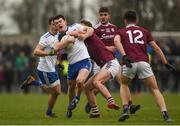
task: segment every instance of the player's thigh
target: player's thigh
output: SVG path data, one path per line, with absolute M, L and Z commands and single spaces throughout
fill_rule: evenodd
M 137 63 L 132 63 L 132 68 L 130 68 L 125 65 L 122 66 L 122 77 L 126 79 L 127 78 L 133 79 L 135 76 L 137 72 Z
M 151 76 L 143 79 L 143 82 L 152 89 L 158 89 L 158 87 L 156 79 L 154 75 Z
M 93 82 L 93 83 L 100 82 L 103 84 L 107 81 L 111 79 L 112 77 L 111 72 L 105 69 L 101 69 L 95 76 Z
M 116 76 L 119 72 L 120 70 L 121 72 L 121 67 L 119 63 L 116 59 L 112 59 L 114 60 L 111 60 L 105 64 L 102 68 L 103 69 L 104 69 L 108 70 L 111 74 L 112 78 L 115 78 Z
M 79 65 L 77 78 L 76 79 L 77 83 L 84 83 L 87 78 L 89 74 L 92 70 L 92 63 L 90 59 L 86 59 L 82 61 L 81 61 Z
M 128 85 L 131 81 L 132 79 L 126 76 L 124 76 L 123 74 L 120 76 L 121 80 L 121 85 Z
M 93 85 L 94 75 L 93 76 L 89 78 L 86 82 L 84 86 L 84 90 L 87 91 L 89 91 L 95 89 L 95 86 Z
M 77 82 L 80 83 L 84 83 L 87 78 L 89 75 L 90 71 L 87 69 L 84 68 L 80 70 L 76 79 Z
M 116 81 L 120 84 L 122 83 L 121 75 L 121 71 L 119 71 L 117 75 L 115 77 Z
M 57 85 L 53 87 L 50 88 L 57 94 L 60 94 L 61 92 L 61 87 L 59 83 L 58 85 Z
M 150 77 L 154 75 L 150 65 L 149 63 L 142 61 L 140 62 L 138 62 L 137 65 L 137 74 L 139 79 L 144 79 Z

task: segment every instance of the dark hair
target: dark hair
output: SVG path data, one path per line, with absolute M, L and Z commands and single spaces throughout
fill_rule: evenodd
M 61 18 L 64 20 L 65 20 L 65 17 L 63 15 L 59 14 L 59 15 L 54 16 L 54 20 Z
M 101 12 L 105 12 L 109 13 L 109 9 L 106 7 L 101 7 L 99 10 L 99 14 Z
M 135 10 L 128 10 L 130 11 L 126 11 L 124 15 L 123 19 L 125 19 L 130 22 L 135 22 L 137 19 L 137 14 Z
M 48 24 L 51 25 L 51 22 L 54 21 L 54 17 L 50 17 L 48 20 Z
M 87 26 L 92 27 L 92 23 L 89 21 L 83 19 L 82 21 L 81 19 L 81 23 Z

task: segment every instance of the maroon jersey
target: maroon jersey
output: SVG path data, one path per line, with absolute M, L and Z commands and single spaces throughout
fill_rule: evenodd
M 95 32 L 95 33 L 103 42 L 106 46 L 114 46 L 114 38 L 116 34 L 117 28 L 116 26 L 110 23 L 109 23 L 105 25 L 104 25 L 99 22 L 99 23 L 94 26 Z
M 142 61 L 149 62 L 149 58 L 147 52 L 147 44 L 152 41 L 154 40 L 150 32 L 143 28 L 138 26 L 132 25 L 130 25 L 125 28 L 121 29 L 118 30 L 117 35 L 118 33 L 121 37 L 121 42 L 125 51 L 129 58 L 130 59 L 134 62 Z
M 95 61 L 97 65 L 101 67 L 109 61 L 115 59 L 112 53 L 108 50 L 106 48 L 104 44 L 96 34 L 95 33 L 90 37 L 85 40 L 85 41 L 89 54 L 91 58 L 91 59 Z

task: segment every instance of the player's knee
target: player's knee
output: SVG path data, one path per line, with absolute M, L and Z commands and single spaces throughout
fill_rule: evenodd
M 75 87 L 74 83 L 73 85 L 69 85 L 68 87 L 70 92 L 73 91 L 74 91 Z
M 93 86 L 97 88 L 98 89 L 100 82 L 99 80 L 95 79 L 94 78 L 93 85 Z
M 76 78 L 76 82 L 77 86 L 79 86 L 83 85 L 84 81 L 84 79 L 82 78 L 78 78 L 77 80 Z
M 56 90 L 56 94 L 57 96 L 60 95 L 61 91 L 59 89 L 57 92 Z
M 57 98 L 60 93 L 61 92 L 54 91 L 56 92 L 54 92 L 51 94 L 52 96 Z

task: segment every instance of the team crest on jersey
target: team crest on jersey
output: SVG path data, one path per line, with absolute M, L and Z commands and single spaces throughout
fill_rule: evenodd
M 105 30 L 106 29 L 101 29 L 101 32 L 104 32 Z
M 111 31 L 114 32 L 115 31 L 114 28 L 111 28 Z

